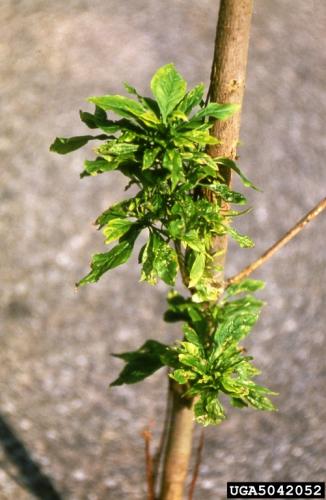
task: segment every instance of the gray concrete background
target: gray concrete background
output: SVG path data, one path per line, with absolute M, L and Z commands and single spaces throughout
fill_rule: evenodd
M 1 249 L 0 414 L 0 498 L 25 500 L 35 498 L 16 483 L 11 474 L 22 477 L 13 463 L 16 451 L 10 444 L 9 428 L 65 500 L 144 499 L 143 443 L 139 433 L 148 422 L 153 422 L 155 438 L 163 420 L 165 376 L 160 372 L 143 384 L 109 390 L 107 386 L 122 366 L 109 353 L 136 348 L 148 337 L 169 341 L 176 337 L 179 328 L 171 328 L 159 319 L 165 307 L 165 287 L 152 288 L 139 282 L 136 260 L 106 276 L 99 284 L 75 292 L 73 283 L 87 271 L 90 253 L 103 249 L 102 239 L 90 224 L 99 212 L 121 197 L 123 183 L 118 173 L 78 181 L 85 150 L 62 158 L 47 151 L 54 136 L 82 134 L 87 130 L 79 123 L 78 108 L 88 109 L 84 97 L 121 91 L 121 82 L 126 80 L 143 91 L 156 68 L 172 60 L 191 84 L 209 79 L 218 2 L 211 0 L 120 1 L 116 0 L 2 0 L 0 7 L 1 27 L 0 57 L 1 75 L 1 195 L 0 212 Z M 277 414 L 230 410 L 230 418 L 218 428 L 209 428 L 196 498 L 211 500 L 225 497 L 226 480 L 285 480 L 300 481 L 325 480 L 325 444 L 323 430 L 325 423 L 325 243 L 326 219 L 323 214 L 256 275 L 269 283 L 262 295 L 268 303 L 248 345 L 263 373 L 260 380 L 279 392 Z M 227 273 L 233 273 L 258 255 L 325 195 L 325 43 L 326 3 L 322 0 L 255 0 L 247 87 L 241 134 L 241 166 L 265 193 L 248 192 L 254 211 L 241 221 L 242 229 L 254 237 L 257 247 L 251 251 L 231 247 Z

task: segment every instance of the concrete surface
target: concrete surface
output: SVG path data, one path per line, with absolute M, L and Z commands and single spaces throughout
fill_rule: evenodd
M 121 1 L 115 0 L 2 0 L 0 7 L 1 27 L 0 57 L 1 75 L 1 147 L 0 228 L 1 235 L 0 428 L 0 498 L 6 500 L 52 499 L 87 500 L 145 499 L 142 431 L 146 424 L 153 421 L 155 438 L 160 428 L 164 406 L 164 372 L 142 384 L 108 390 L 108 385 L 122 365 L 109 354 L 137 347 L 148 337 L 169 341 L 176 337 L 179 328 L 170 328 L 159 319 L 164 309 L 165 288 L 139 284 L 136 260 L 106 276 L 99 284 L 75 292 L 73 283 L 87 271 L 90 253 L 103 249 L 102 239 L 90 224 L 99 212 L 121 197 L 122 179 L 116 174 L 78 181 L 85 151 L 61 158 L 47 152 L 53 137 L 85 133 L 77 112 L 88 107 L 84 100 L 88 96 L 120 91 L 124 79 L 143 91 L 156 68 L 172 60 L 191 84 L 209 79 L 218 2 L 210 0 Z M 309 481 L 325 479 L 325 445 L 323 430 L 325 423 L 325 244 L 326 218 L 323 214 L 256 275 L 269 283 L 262 295 L 269 303 L 248 344 L 263 372 L 261 380 L 279 393 L 277 414 L 230 410 L 230 418 L 218 428 L 209 428 L 196 499 L 215 500 L 225 497 L 226 480 L 276 480 Z M 254 211 L 241 221 L 243 231 L 248 231 L 257 243 L 253 251 L 231 247 L 229 273 L 233 273 L 258 255 L 325 195 L 325 58 L 324 37 L 326 5 L 323 0 L 256 0 L 254 13 L 240 151 L 242 167 L 265 193 L 248 192 Z M 29 477 L 29 491 L 17 484 Z

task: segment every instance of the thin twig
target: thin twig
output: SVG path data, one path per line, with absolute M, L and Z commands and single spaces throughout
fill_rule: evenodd
M 279 250 L 286 244 L 304 228 L 307 224 L 321 213 L 326 207 L 326 198 L 324 198 L 310 211 L 294 226 L 280 239 L 275 243 L 262 255 L 258 259 L 247 266 L 239 273 L 234 276 L 225 281 L 225 287 L 238 282 L 245 278 L 262 265 Z
M 201 428 L 200 439 L 199 437 L 199 442 L 196 454 L 196 461 L 193 473 L 192 480 L 190 485 L 189 492 L 188 500 L 193 500 L 193 497 L 197 480 L 199 475 L 199 473 L 202 457 L 202 452 L 203 450 L 205 437 L 204 432 L 204 428 Z
M 151 453 L 151 448 L 152 434 L 148 427 L 142 433 L 143 439 L 144 437 L 145 449 L 146 470 L 147 486 L 147 500 L 155 500 L 154 482 L 153 473 L 153 461 Z

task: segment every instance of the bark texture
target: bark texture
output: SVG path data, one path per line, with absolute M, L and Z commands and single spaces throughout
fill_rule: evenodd
M 210 87 L 210 101 L 221 103 L 236 103 L 240 105 L 239 111 L 226 121 L 216 121 L 213 130 L 213 135 L 222 141 L 218 144 L 210 147 L 209 152 L 213 157 L 224 156 L 232 159 L 236 159 L 236 150 L 239 138 L 241 110 L 244 93 L 251 21 L 253 5 L 253 0 L 221 0 L 217 26 L 214 55 L 212 67 Z M 215 274 L 215 280 L 218 286 L 223 283 L 224 273 L 218 270 L 224 266 L 227 248 L 227 236 L 216 238 L 213 247 L 213 252 L 220 252 L 215 261 L 217 270 Z M 231 170 L 221 168 L 221 172 L 227 184 L 231 184 Z M 205 192 L 205 196 L 212 201 L 211 193 Z
M 219 12 L 211 77 L 210 98 L 211 102 L 226 103 L 237 103 L 242 105 L 245 83 L 251 20 L 253 4 L 253 0 L 222 0 Z M 236 155 L 236 149 L 239 137 L 241 109 L 227 121 L 216 121 L 214 128 L 214 134 L 222 143 L 209 148 L 212 156 L 226 156 L 234 159 Z
M 182 398 L 184 388 L 176 383 L 172 382 L 169 389 L 172 395 L 172 406 L 170 418 L 170 425 L 168 430 L 167 443 L 162 481 L 162 488 L 160 500 L 183 500 L 183 495 L 185 482 L 187 475 L 189 460 L 191 455 L 193 428 L 193 401 Z

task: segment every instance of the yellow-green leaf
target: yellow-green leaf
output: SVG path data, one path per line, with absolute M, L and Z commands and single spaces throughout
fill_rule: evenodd
M 176 70 L 173 64 L 167 64 L 159 69 L 154 75 L 151 81 L 151 90 L 158 103 L 162 116 L 164 124 L 168 116 L 175 108 L 185 95 L 187 86 L 185 81 L 182 77 Z
M 118 239 L 126 233 L 130 229 L 133 224 L 134 223 L 125 218 L 117 218 L 110 220 L 103 230 L 103 233 L 106 238 L 104 242 L 108 244 L 111 242 Z
M 155 148 L 153 148 L 145 149 L 143 157 L 143 170 L 145 170 L 151 167 L 153 164 L 161 148 L 157 147 Z
M 163 162 L 163 166 L 168 169 L 171 173 L 172 187 L 174 190 L 178 183 L 184 179 L 182 164 L 182 159 L 180 153 L 175 149 L 168 149 L 164 155 Z
M 190 278 L 189 287 L 193 287 L 198 283 L 202 276 L 204 272 L 206 259 L 205 254 L 199 253 L 198 253 L 191 268 L 190 273 Z

